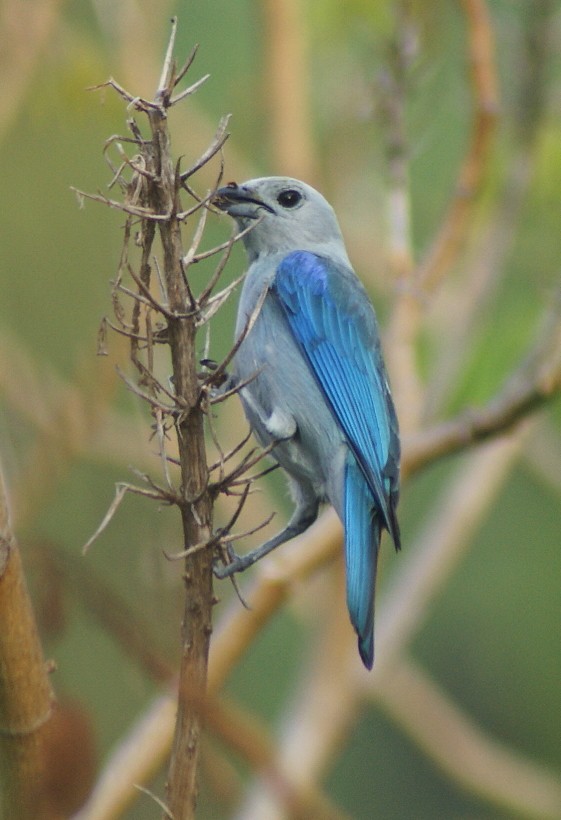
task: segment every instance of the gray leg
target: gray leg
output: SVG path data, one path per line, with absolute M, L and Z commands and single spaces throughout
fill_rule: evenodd
M 307 504 L 299 504 L 285 529 L 280 532 L 262 545 L 251 552 L 242 556 L 232 555 L 232 562 L 224 566 L 214 566 L 214 575 L 220 579 L 231 576 L 235 573 L 246 569 L 280 545 L 302 533 L 317 519 L 319 504 L 318 498 L 308 499 Z

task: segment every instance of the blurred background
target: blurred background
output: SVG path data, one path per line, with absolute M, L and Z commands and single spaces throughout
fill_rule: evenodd
M 112 176 L 101 153 L 109 136 L 126 133 L 127 108 L 112 90 L 85 91 L 111 76 L 133 93 L 149 97 L 156 88 L 172 14 L 179 15 L 178 61 L 199 43 L 190 82 L 209 72 L 207 84 L 170 115 L 174 152 L 189 166 L 207 147 L 222 116 L 232 114 L 224 156 L 226 181 L 286 173 L 309 181 L 326 195 L 339 215 L 351 259 L 378 309 L 406 450 L 437 423 L 490 402 L 538 342 L 559 325 L 561 146 L 561 10 L 556 0 L 433 0 L 429 3 L 388 0 L 181 0 L 4 0 L 0 13 L 0 135 L 3 163 L 0 205 L 0 456 L 47 656 L 57 663 L 52 682 L 66 712 L 62 746 L 74 750 L 64 791 L 66 817 L 78 808 L 112 753 L 168 686 L 176 667 L 182 606 L 181 564 L 163 556 L 182 549 L 179 515 L 130 495 L 85 558 L 81 549 L 105 515 L 118 481 L 136 481 L 135 469 L 162 475 L 148 412 L 117 376 L 116 367 L 129 368 L 124 340 L 110 336 L 106 356 L 97 356 L 99 321 L 111 312 L 111 284 L 119 262 L 124 216 L 98 203 L 79 203 L 69 187 L 106 192 Z M 224 676 L 224 699 L 239 719 L 237 745 L 218 721 L 203 743 L 199 818 L 294 817 L 281 778 L 314 791 L 309 817 L 458 818 L 561 817 L 561 549 L 561 404 L 555 400 L 505 435 L 447 458 L 429 457 L 407 470 L 399 509 L 404 547 L 398 556 L 384 543 L 378 591 L 378 655 L 372 677 L 362 671 L 344 605 L 339 561 L 298 577 Z M 276 509 L 270 534 L 291 510 L 281 475 L 264 478 L 239 527 L 246 530 Z M 235 399 L 219 410 L 214 424 L 223 447 L 235 445 L 246 429 Z M 209 352 L 218 360 L 230 345 L 236 296 L 213 322 Z M 244 613 L 228 582 L 217 582 L 216 624 Z M 153 818 L 155 807 L 148 796 L 138 793 L 127 809 L 87 817 Z M 211 218 L 202 244 L 209 248 L 231 233 L 226 219 Z M 194 180 L 200 194 L 215 184 L 217 160 Z M 227 283 L 243 270 L 243 251 L 236 247 L 224 276 Z M 193 274 L 194 288 L 201 289 L 213 266 L 202 264 Z M 216 522 L 226 521 L 232 508 L 221 500 Z M 156 773 L 149 786 L 162 795 L 164 775 Z M 267 758 L 270 777 L 260 782 L 258 769 Z M 242 593 L 253 583 L 249 575 L 238 580 Z

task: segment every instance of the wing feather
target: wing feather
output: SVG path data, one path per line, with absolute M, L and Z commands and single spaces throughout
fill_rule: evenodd
M 399 448 L 396 419 L 381 353 L 375 315 L 364 289 L 352 270 L 321 256 L 305 251 L 296 251 L 286 256 L 278 267 L 271 289 L 283 310 L 294 338 L 308 362 L 314 376 L 349 444 L 373 495 L 384 525 L 389 531 L 395 543 L 399 546 L 399 531 L 395 515 L 398 489 Z

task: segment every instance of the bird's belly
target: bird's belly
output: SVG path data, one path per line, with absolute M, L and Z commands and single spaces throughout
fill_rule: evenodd
M 296 347 L 288 357 L 285 352 L 281 357 L 269 342 L 261 347 L 260 356 L 251 357 L 251 365 L 246 357 L 241 366 L 237 363 L 237 377 L 242 381 L 258 373 L 256 377 L 240 391 L 246 415 L 258 440 L 264 447 L 277 440 L 273 452 L 274 457 L 292 478 L 312 486 L 318 498 L 331 500 L 332 467 L 338 452 L 344 445 L 344 438 L 309 368 Z

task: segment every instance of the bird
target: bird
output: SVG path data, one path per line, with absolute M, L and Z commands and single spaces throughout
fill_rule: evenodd
M 351 266 L 335 211 L 323 196 L 307 183 L 289 177 L 275 176 L 224 185 L 216 191 L 212 202 L 236 221 L 249 263 L 239 301 L 235 333 L 236 343 L 228 387 L 237 389 L 251 430 L 261 446 L 271 448 L 271 454 L 287 476 L 295 508 L 285 528 L 252 552 L 242 555 L 230 554 L 230 563 L 215 567 L 215 574 L 222 579 L 247 568 L 279 545 L 304 532 L 316 520 L 321 503 L 331 503 L 343 524 L 347 607 L 364 667 L 372 669 L 374 658 L 374 600 L 377 562 L 382 530 L 388 531 L 397 551 L 400 547 L 400 532 L 396 512 L 399 495 L 400 445 L 398 423 L 384 364 L 376 315 L 368 294 Z

